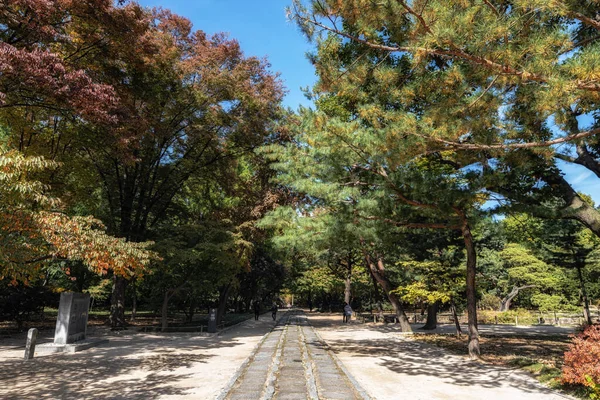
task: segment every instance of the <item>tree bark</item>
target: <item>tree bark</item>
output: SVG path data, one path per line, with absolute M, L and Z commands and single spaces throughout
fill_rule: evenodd
M 426 324 L 420 329 L 427 330 L 431 330 L 436 329 L 437 325 L 437 315 L 439 307 L 439 302 L 435 302 L 427 305 L 427 317 Z
M 378 257 L 376 265 L 371 259 L 370 255 L 364 249 L 365 261 L 372 275 L 377 281 L 385 294 L 387 296 L 395 311 L 397 319 L 400 325 L 402 332 L 413 332 L 409 321 L 404 311 L 400 301 L 392 291 L 392 286 L 385 273 L 385 268 L 382 257 Z
M 471 359 L 476 359 L 480 358 L 480 353 L 479 336 L 477 322 L 476 295 L 476 252 L 473 239 L 467 219 L 463 213 L 461 231 L 464 239 L 467 256 L 467 264 L 466 287 L 467 301 L 468 323 L 469 340 L 468 347 L 469 355 Z
M 109 321 L 112 330 L 121 330 L 126 329 L 125 312 L 125 290 L 127 282 L 125 278 L 114 274 L 113 279 L 113 285 L 111 297 L 111 305 Z
M 371 270 L 368 266 L 368 263 L 367 265 L 367 271 L 368 271 L 372 281 L 375 297 L 375 301 L 377 306 L 377 310 L 379 318 L 383 318 L 383 313 L 382 298 L 377 281 Z
M 161 331 L 164 332 L 168 326 L 168 304 L 173 292 L 172 290 L 167 290 L 164 295 L 161 310 Z
M 591 230 L 596 236 L 600 237 L 600 211 L 596 209 L 583 200 L 579 195 L 564 178 L 558 168 L 549 168 L 541 174 L 540 179 L 546 183 L 551 189 L 553 195 L 563 200 L 564 204 L 561 208 L 553 209 L 539 205 L 539 200 L 534 198 L 528 197 L 500 186 L 494 186 L 488 187 L 489 190 L 497 192 L 509 198 L 515 199 L 519 203 L 525 206 L 528 213 L 538 218 L 567 219 L 576 220 Z M 587 167 L 597 174 L 598 168 L 591 169 L 590 166 L 579 162 L 575 162 Z
M 344 299 L 345 303 L 350 304 L 351 302 L 351 289 L 352 267 L 352 261 L 350 256 L 348 256 L 348 261 L 347 259 L 345 282 Z
M 510 293 L 501 300 L 501 302 L 499 310 L 500 312 L 504 312 L 509 310 L 512 300 L 518 295 L 519 291 L 525 289 L 535 287 L 535 285 L 527 285 L 520 287 L 514 286 Z
M 583 303 L 583 311 L 585 320 L 588 325 L 592 325 L 592 321 L 591 314 L 589 308 L 589 302 L 585 285 L 582 272 L 582 266 L 578 263 L 576 267 L 578 275 L 580 286 L 581 295 Z
M 192 322 L 195 314 L 196 305 L 195 296 L 192 295 L 190 301 L 190 303 L 188 309 L 188 317 L 187 315 L 188 322 Z
M 596 209 L 582 199 L 579 195 L 564 178 L 558 169 L 554 169 L 544 173 L 543 180 L 551 186 L 555 194 L 564 200 L 565 204 L 559 211 L 559 218 L 576 220 L 590 229 L 596 236 L 600 237 L 600 211 Z
M 453 318 L 455 323 L 456 331 L 457 336 L 460 337 L 462 333 L 462 329 L 460 325 L 460 323 L 456 310 L 456 306 L 454 302 L 455 301 L 451 301 L 451 307 Z
M 217 309 L 217 324 L 221 324 L 223 317 L 225 313 L 225 309 L 227 301 L 231 287 L 231 282 L 226 285 L 221 287 L 219 290 L 219 303 Z
M 135 289 L 136 288 L 133 288 L 132 305 L 132 312 L 131 314 L 130 321 L 134 321 L 136 317 L 137 311 L 137 293 Z

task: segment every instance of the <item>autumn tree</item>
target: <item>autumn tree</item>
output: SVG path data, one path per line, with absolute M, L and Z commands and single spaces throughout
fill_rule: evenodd
M 80 11 L 76 2 L 58 2 L 66 8 L 63 16 L 70 38 L 60 43 L 61 56 L 77 70 L 84 70 L 118 99 L 108 113 L 108 123 L 97 119 L 73 120 L 57 115 L 42 115 L 42 121 L 34 129 L 28 128 L 18 139 L 18 144 L 31 154 L 51 153 L 53 158 L 65 163 L 64 173 L 53 177 L 58 181 L 67 183 L 59 188 L 105 222 L 110 232 L 130 242 L 141 242 L 147 240 L 149 227 L 155 226 L 169 214 L 175 198 L 190 178 L 213 174 L 263 142 L 269 133 L 270 120 L 278 115 L 278 103 L 282 96 L 281 84 L 265 60 L 244 56 L 238 43 L 222 34 L 209 36 L 200 31 L 193 31 L 189 21 L 162 9 L 145 10 L 133 3 L 120 6 L 107 1 L 95 8 L 86 2 L 87 8 Z M 123 326 L 125 280 L 115 274 L 111 322 L 115 328 Z M 90 187 L 94 188 L 93 196 L 89 197 Z
M 56 167 L 56 163 L 46 160 L 41 157 L 26 157 L 16 150 L 7 151 L 0 147 L 0 231 L 0 276 L 11 278 L 14 283 L 18 281 L 27 283 L 31 279 L 43 277 L 43 269 L 49 261 L 65 259 L 80 261 L 97 274 L 105 274 L 109 271 L 119 275 L 129 275 L 143 272 L 154 255 L 147 250 L 148 243 L 127 243 L 123 239 L 112 237 L 107 235 L 101 222 L 91 217 L 69 216 L 61 211 L 59 199 L 51 197 L 45 194 L 46 185 L 31 176 L 50 168 Z
M 103 123 L 112 123 L 111 113 L 115 102 L 114 90 L 110 86 L 96 82 L 90 72 L 73 65 L 62 51 L 72 39 L 70 28 L 77 21 L 94 21 L 91 11 L 104 10 L 112 19 L 129 13 L 130 7 L 118 11 L 110 1 L 73 2 L 67 1 L 13 1 L 0 4 L 0 127 L 1 134 L 0 153 L 2 192 L 0 198 L 2 217 L 2 236 L 3 248 L 2 274 L 17 280 L 25 281 L 39 274 L 49 261 L 60 259 L 80 260 L 97 273 L 105 273 L 110 270 L 117 274 L 126 275 L 142 270 L 153 255 L 146 250 L 147 244 L 128 244 L 123 241 L 106 235 L 101 222 L 91 217 L 70 217 L 64 202 L 54 195 L 49 194 L 48 177 L 60 169 L 53 156 L 24 155 L 26 140 L 37 134 L 40 127 L 66 117 Z

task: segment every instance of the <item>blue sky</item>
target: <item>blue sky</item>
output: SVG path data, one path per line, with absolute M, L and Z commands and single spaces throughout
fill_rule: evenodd
M 196 29 L 200 29 L 210 34 L 224 31 L 239 41 L 246 55 L 267 57 L 272 65 L 272 71 L 280 73 L 288 92 L 284 101 L 285 105 L 294 109 L 301 105 L 310 106 L 311 102 L 304 97 L 300 87 L 312 86 L 316 80 L 314 70 L 305 55 L 312 47 L 294 24 L 286 20 L 285 7 L 291 4 L 291 0 L 262 0 L 258 1 L 246 0 L 137 0 L 140 4 L 150 7 L 161 6 L 190 19 Z M 588 170 L 579 166 L 562 162 L 558 164 L 565 173 L 566 178 L 577 191 L 590 194 L 597 204 L 600 204 L 600 180 Z

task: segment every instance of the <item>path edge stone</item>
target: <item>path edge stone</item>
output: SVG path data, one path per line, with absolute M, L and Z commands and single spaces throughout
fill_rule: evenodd
M 357 393 L 361 396 L 363 400 L 376 400 L 369 395 L 366 391 L 347 369 L 341 361 L 334 352 L 330 350 L 327 344 L 328 349 L 326 350 L 343 373 L 345 373 L 348 379 L 354 387 Z M 311 324 L 309 325 L 313 330 L 316 336 L 321 342 L 326 344 L 327 342 L 323 340 L 317 329 Z
M 235 384 L 240 376 L 242 375 L 248 365 L 254 358 L 259 349 L 265 341 L 267 337 L 271 334 L 272 330 L 263 335 L 261 339 L 255 346 L 248 357 L 246 359 L 238 368 L 221 392 L 214 400 L 224 400 Z
M 248 365 L 254 358 L 259 349 L 267 338 L 273 331 L 275 327 L 279 323 L 279 319 L 275 326 L 266 333 L 263 336 L 253 349 L 250 354 L 242 364 L 238 368 L 221 392 L 214 400 L 224 400 L 231 390 L 239 378 L 243 373 Z M 248 321 L 248 319 L 237 324 L 227 328 L 229 330 Z M 216 334 L 218 336 L 226 330 L 222 330 L 222 331 Z M 287 315 L 287 312 L 279 318 L 280 319 Z

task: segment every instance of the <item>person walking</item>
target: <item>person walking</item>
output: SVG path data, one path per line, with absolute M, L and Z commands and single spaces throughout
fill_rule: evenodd
M 273 306 L 271 308 L 272 318 L 274 321 L 276 320 L 276 316 L 278 308 L 276 303 L 273 303 Z
M 343 310 L 343 321 L 344 323 L 348 323 L 350 321 L 352 313 L 352 309 L 351 306 L 347 303 L 345 303 Z
M 253 306 L 254 308 L 255 321 L 259 319 L 260 311 L 260 303 L 257 301 L 255 301 Z

